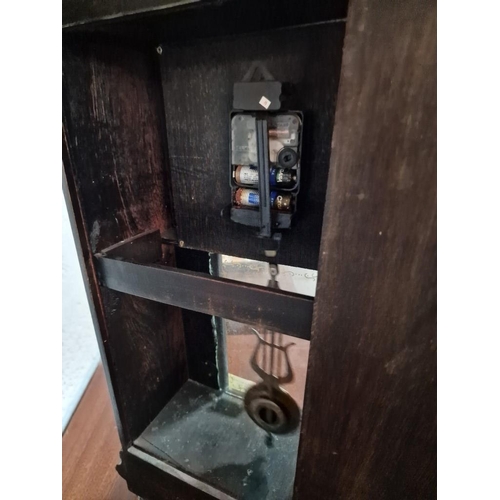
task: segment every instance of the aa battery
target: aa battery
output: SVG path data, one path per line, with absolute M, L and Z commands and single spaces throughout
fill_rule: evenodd
M 278 128 L 269 128 L 268 131 L 269 137 L 273 138 L 282 139 L 287 139 L 291 138 L 291 132 L 288 128 L 284 129 Z
M 293 187 L 296 182 L 296 170 L 274 167 L 270 167 L 270 185 L 274 187 Z M 249 166 L 240 166 L 235 169 L 235 179 L 237 183 L 245 185 L 254 185 L 258 184 L 258 171 L 257 167 Z
M 257 207 L 259 206 L 259 192 L 256 190 L 244 188 L 238 188 L 235 193 L 235 203 L 240 206 Z M 271 191 L 270 196 L 271 208 L 279 210 L 288 210 L 291 208 L 292 200 L 292 194 L 286 194 L 275 191 Z

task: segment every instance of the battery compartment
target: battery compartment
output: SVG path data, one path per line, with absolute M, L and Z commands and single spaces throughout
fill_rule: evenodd
M 297 197 L 300 185 L 303 115 L 299 112 L 284 112 L 266 113 L 235 112 L 231 113 L 231 147 L 230 170 L 231 200 L 231 216 L 234 221 L 244 221 L 249 225 L 258 225 L 259 221 L 255 214 L 259 209 L 258 156 L 256 122 L 258 116 L 267 120 L 268 139 L 269 175 L 271 210 L 274 227 L 289 228 L 293 215 L 297 209 Z
M 272 211 L 272 231 L 281 233 L 280 264 L 316 270 L 330 156 L 337 79 L 340 68 L 344 27 L 341 22 L 311 26 L 294 27 L 257 34 L 240 34 L 216 39 L 162 44 L 158 59 L 161 69 L 168 154 L 168 177 L 171 187 L 177 237 L 188 248 L 258 260 L 262 258 L 262 240 L 256 237 L 261 224 L 259 208 L 236 206 L 234 195 L 238 188 L 254 190 L 254 186 L 237 185 L 235 169 L 240 165 L 255 166 L 255 135 L 249 139 L 245 134 L 236 138 L 236 146 L 247 148 L 248 158 L 233 158 L 233 117 L 243 116 L 245 123 L 266 116 L 269 130 L 287 127 L 272 122 L 279 116 L 300 117 L 299 162 L 297 168 L 297 186 L 277 190 L 293 197 L 293 209 Z M 272 109 L 275 104 L 274 96 L 265 94 L 271 102 L 269 109 L 251 109 L 234 103 L 234 89 L 256 61 L 267 69 L 277 82 L 283 82 L 283 97 L 279 109 Z M 286 145 L 282 138 L 275 143 L 271 139 L 271 148 L 280 151 Z

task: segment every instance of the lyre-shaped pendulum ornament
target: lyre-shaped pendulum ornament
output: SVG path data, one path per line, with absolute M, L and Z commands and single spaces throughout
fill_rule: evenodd
M 293 382 L 294 376 L 287 350 L 295 343 L 290 343 L 285 346 L 281 345 L 282 335 L 278 333 L 278 343 L 275 343 L 275 332 L 270 333 L 270 341 L 263 338 L 258 331 L 252 328 L 257 337 L 258 341 L 250 361 L 251 368 L 258 374 L 262 381 L 248 390 L 244 399 L 245 409 L 252 420 L 263 429 L 273 434 L 284 434 L 294 431 L 300 423 L 300 409 L 294 400 L 280 385 Z M 278 288 L 276 279 L 277 271 L 277 266 L 270 266 L 271 281 L 269 285 Z M 285 374 L 280 374 L 280 356 L 285 359 Z M 262 360 L 262 366 L 259 365 L 259 354 Z M 275 373 L 275 360 L 277 368 Z
M 251 359 L 251 365 L 255 372 L 262 378 L 262 382 L 249 389 L 245 395 L 244 401 L 246 410 L 251 419 L 262 428 L 270 433 L 279 434 L 289 433 L 296 429 L 300 421 L 300 411 L 298 405 L 288 393 L 281 388 L 281 384 L 292 382 L 294 377 L 287 351 L 294 344 L 292 343 L 282 346 L 266 341 L 256 330 L 252 329 L 257 336 L 258 342 Z M 282 376 L 276 375 L 271 371 L 267 372 L 259 365 L 257 360 L 260 351 L 269 348 L 269 358 L 273 359 L 275 350 L 284 356 L 286 367 L 286 373 Z

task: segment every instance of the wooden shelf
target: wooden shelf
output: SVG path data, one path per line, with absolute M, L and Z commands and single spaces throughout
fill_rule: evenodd
M 124 241 L 105 250 L 96 256 L 98 272 L 101 284 L 109 289 L 158 302 L 251 325 L 260 328 L 265 328 L 309 341 L 314 300 L 310 297 L 261 286 L 243 283 L 198 272 L 184 270 L 152 262 L 146 263 L 148 259 L 161 259 L 161 237 L 159 231 L 150 231 Z
M 207 493 L 213 497 L 223 500 L 242 498 L 249 500 L 291 500 L 299 439 L 299 429 L 288 435 L 271 436 L 254 424 L 245 412 L 242 400 L 236 397 L 189 380 L 184 385 L 126 452 L 152 465 L 166 473 Z

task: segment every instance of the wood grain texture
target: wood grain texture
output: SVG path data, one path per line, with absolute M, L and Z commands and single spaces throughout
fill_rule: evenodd
M 183 309 L 182 313 L 189 377 L 193 380 L 216 389 L 220 388 L 219 382 L 225 380 L 226 374 L 220 372 L 225 370 L 225 365 L 219 366 L 217 351 L 217 341 L 212 320 L 212 315 L 194 311 Z M 176 261 L 178 268 L 197 272 L 210 273 L 210 263 L 208 253 L 194 250 L 184 249 L 176 247 Z
M 118 474 L 115 467 L 119 460 L 120 444 L 104 373 L 103 368 L 99 365 L 62 438 L 62 499 L 67 500 L 136 500 L 137 496 L 128 491 L 126 483 Z
M 161 114 L 162 98 L 155 62 L 150 52 L 123 45 L 76 42 L 65 44 L 63 55 L 63 96 L 65 125 L 72 162 L 71 174 L 75 177 L 93 252 L 99 252 L 104 248 L 145 231 L 156 229 L 164 231 L 172 225 L 166 203 L 165 160 L 162 130 L 163 118 Z
M 71 26 L 92 23 L 98 21 L 116 19 L 175 7 L 181 4 L 187 4 L 200 1 L 201 0 L 99 0 L 63 0 L 63 14 L 62 18 L 63 26 Z
M 220 372 L 217 361 L 217 344 L 211 315 L 185 309 L 182 309 L 185 342 L 189 377 L 196 381 L 209 386 L 215 389 L 219 389 Z M 161 262 L 162 246 L 160 232 L 156 230 L 140 234 L 105 249 L 97 256 L 101 284 L 113 289 L 124 292 L 120 287 L 110 287 L 106 279 L 106 264 L 128 265 L 130 263 L 155 264 Z M 177 247 L 175 251 L 177 268 L 201 273 L 208 278 L 210 273 L 209 256 L 206 252 L 184 249 Z M 142 282 L 142 291 L 152 298 L 155 280 L 149 278 L 140 280 L 139 275 L 127 270 L 121 274 L 128 294 L 140 296 L 138 282 Z M 176 302 L 179 297 L 177 287 L 185 289 L 185 284 L 175 284 L 176 280 L 164 277 L 156 279 L 164 288 L 172 287 L 173 291 L 172 295 Z M 192 303 L 192 293 L 187 292 L 186 298 Z M 115 271 L 108 269 L 114 281 L 116 277 Z M 198 283 L 196 290 L 201 287 Z M 173 267 L 168 269 L 174 271 Z M 113 261 L 109 262 L 110 257 Z
M 92 254 L 143 231 L 158 229 L 162 231 L 172 226 L 167 207 L 168 195 L 166 190 L 161 89 L 157 70 L 148 52 L 127 46 L 89 42 L 65 43 L 63 54 L 63 116 L 67 149 L 64 164 L 78 237 L 85 250 L 85 265 L 99 326 L 98 338 L 112 390 L 122 442 L 125 446 L 138 436 L 187 378 L 187 370 L 181 313 L 179 309 L 98 288 L 93 265 Z M 174 264 L 173 254 L 167 254 L 169 264 Z
M 336 23 L 244 36 L 163 46 L 161 58 L 169 157 L 178 235 L 185 247 L 249 258 L 264 260 L 262 242 L 256 235 L 256 229 L 237 224 L 221 216 L 221 211 L 231 203 L 231 192 L 229 184 L 229 119 L 232 103 L 233 83 L 241 80 L 254 59 L 262 61 L 275 78 L 294 85 L 293 96 L 286 107 L 304 111 L 304 128 L 301 183 L 296 227 L 289 231 L 284 230 L 279 259 L 280 263 L 312 269 L 317 267 L 321 228 L 328 171 L 336 92 L 341 59 L 344 28 L 343 23 Z
M 150 47 L 154 47 L 163 42 L 181 41 L 279 29 L 291 26 L 304 25 L 342 19 L 346 17 L 348 0 L 321 1 L 297 0 L 226 0 L 204 0 L 197 2 L 188 2 L 183 5 L 173 5 L 167 0 L 63 0 L 63 25 L 65 33 L 82 34 L 86 36 L 90 33 L 137 43 L 146 44 Z M 152 9 L 152 4 L 163 5 L 165 9 Z M 106 18 L 103 11 L 107 11 Z M 136 8 L 131 8 L 134 3 Z
M 120 453 L 122 462 L 118 469 L 119 473 L 126 477 L 128 488 L 142 498 L 152 500 L 213 500 L 214 497 L 161 470 L 157 467 L 125 451 Z
M 294 497 L 299 500 L 348 499 L 428 499 L 436 497 L 436 6 L 433 0 L 390 1 L 353 0 L 349 13 L 333 143 L 333 149 L 321 246 L 318 287 L 316 297 L 301 439 Z
M 259 285 L 250 284 L 190 271 L 182 270 L 170 266 L 148 265 L 137 264 L 103 257 L 98 259 L 97 266 L 102 284 L 109 289 L 139 297 L 160 303 L 217 316 L 262 328 L 309 340 L 314 299 L 307 296 Z
M 180 309 L 103 288 L 103 303 L 107 313 L 108 335 L 105 341 L 111 345 L 110 354 L 114 369 L 119 376 L 115 385 L 120 391 L 119 407 L 122 411 L 122 422 L 127 424 L 128 436 L 135 438 L 139 435 L 188 378 L 184 340 L 183 336 L 178 338 L 183 330 Z
M 119 243 L 103 249 L 101 253 L 96 255 L 96 258 L 103 257 L 111 258 L 121 260 L 125 260 L 136 263 L 151 264 L 162 262 L 162 240 L 159 230 L 152 230 L 135 236 L 131 238 L 126 239 Z

